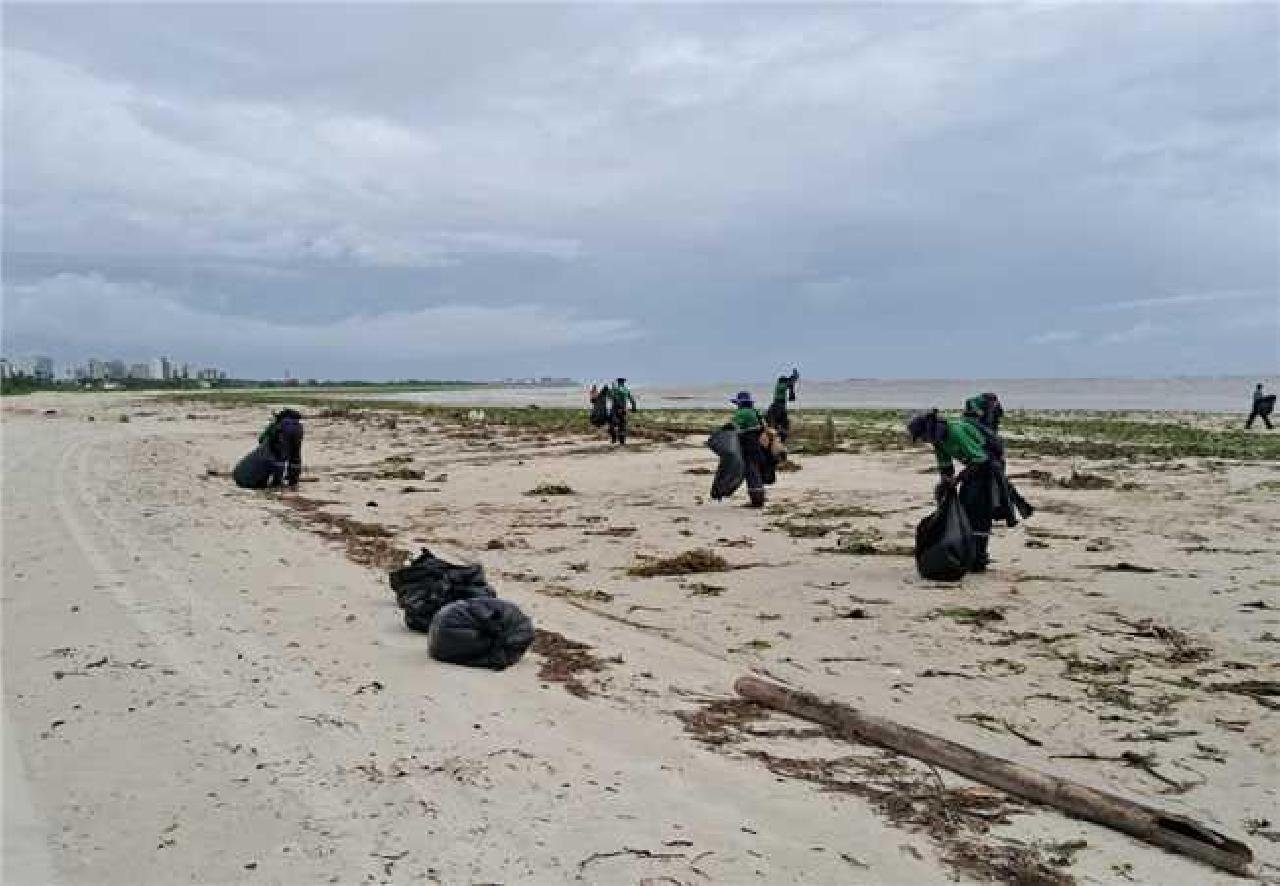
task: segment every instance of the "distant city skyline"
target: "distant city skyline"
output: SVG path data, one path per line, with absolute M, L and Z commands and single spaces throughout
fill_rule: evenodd
M 112 356 L 105 359 L 98 356 L 60 362 L 47 355 L 34 354 L 22 355 L 0 354 L 0 377 L 29 377 L 43 381 L 86 380 L 93 381 L 144 380 L 220 380 L 229 377 L 226 371 L 215 367 L 199 366 L 186 361 L 177 361 L 165 355 L 132 362 Z

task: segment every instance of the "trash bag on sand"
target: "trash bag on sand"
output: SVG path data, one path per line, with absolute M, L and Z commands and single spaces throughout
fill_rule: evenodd
M 478 564 L 454 564 L 439 558 L 424 547 L 416 559 L 408 565 L 390 572 L 389 580 L 399 606 L 404 610 L 406 626 L 413 630 L 428 632 L 435 614 L 447 604 L 461 600 L 483 597 L 491 598 L 497 596 L 485 579 L 483 567 Z
M 732 426 L 728 426 L 712 433 L 706 442 L 707 446 L 721 458 L 712 485 L 710 494 L 713 501 L 729 497 L 741 486 L 745 478 L 745 463 L 737 430 Z
M 276 466 L 276 462 L 264 446 L 259 446 L 242 458 L 236 465 L 232 473 L 232 478 L 238 487 L 249 489 L 264 489 L 269 485 L 271 474 Z
M 429 633 L 429 653 L 434 659 L 463 665 L 501 670 L 517 662 L 524 654 L 534 639 L 533 622 L 513 603 L 495 598 L 476 598 L 449 603 L 437 613 Z
M 607 424 L 609 419 L 609 415 L 607 397 L 604 393 L 600 393 L 591 401 L 592 407 L 590 414 L 590 423 L 595 427 L 601 427 Z
M 926 579 L 940 581 L 958 581 L 972 566 L 976 557 L 976 546 L 969 522 L 954 490 L 949 487 L 942 497 L 935 512 L 921 520 L 917 527 L 914 553 L 919 574 Z

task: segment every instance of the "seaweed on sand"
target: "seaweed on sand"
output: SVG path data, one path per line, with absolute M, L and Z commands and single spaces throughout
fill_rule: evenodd
M 588 697 L 591 692 L 579 676 L 585 673 L 596 673 L 605 669 L 607 662 L 593 654 L 589 645 L 569 639 L 558 633 L 542 629 L 536 629 L 531 651 L 545 658 L 537 676 L 542 680 L 561 683 L 569 694 L 582 698 Z
M 627 574 L 640 577 L 667 576 L 726 571 L 731 568 L 723 556 L 707 549 L 699 548 L 669 557 L 646 560 L 627 569 Z
M 527 491 L 524 495 L 533 496 L 572 495 L 576 493 L 570 486 L 560 483 L 543 483 Z
M 409 552 L 392 544 L 393 533 L 381 524 L 359 521 L 352 518 L 327 512 L 323 508 L 331 502 L 307 498 L 299 495 L 290 495 L 280 499 L 300 521 L 323 538 L 342 542 L 348 559 L 358 564 L 380 568 L 389 568 L 401 565 L 407 559 Z
M 870 527 L 841 533 L 838 537 L 835 547 L 820 547 L 814 550 L 820 553 L 830 553 L 873 556 L 913 556 L 914 550 L 910 545 L 885 543 L 878 529 Z

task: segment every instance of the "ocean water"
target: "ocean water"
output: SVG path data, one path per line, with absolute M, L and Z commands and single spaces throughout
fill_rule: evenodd
M 1057 379 L 887 380 L 801 381 L 793 408 L 869 407 L 915 409 L 934 407 L 957 410 L 972 393 L 995 391 L 1007 409 L 1130 411 L 1185 411 L 1227 413 L 1248 413 L 1254 384 L 1261 380 L 1270 394 L 1280 390 L 1280 375 L 1259 378 L 1227 377 L 1147 379 Z M 453 391 L 408 392 L 374 395 L 370 398 L 457 406 L 498 406 L 587 407 L 587 386 L 545 388 L 519 386 Z M 728 383 L 715 385 L 661 386 L 632 385 L 632 390 L 641 409 L 728 408 L 729 398 L 740 389 L 752 392 L 759 405 L 768 405 L 773 383 L 758 382 L 754 384 Z

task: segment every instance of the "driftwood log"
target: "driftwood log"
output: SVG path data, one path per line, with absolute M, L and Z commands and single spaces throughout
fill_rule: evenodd
M 1248 846 L 1181 815 L 1169 813 L 1014 763 L 904 725 L 747 674 L 736 681 L 735 689 L 743 698 L 837 730 L 846 739 L 878 745 L 950 770 L 965 777 L 1131 835 L 1147 842 L 1194 858 L 1234 874 L 1247 875 L 1254 855 Z

